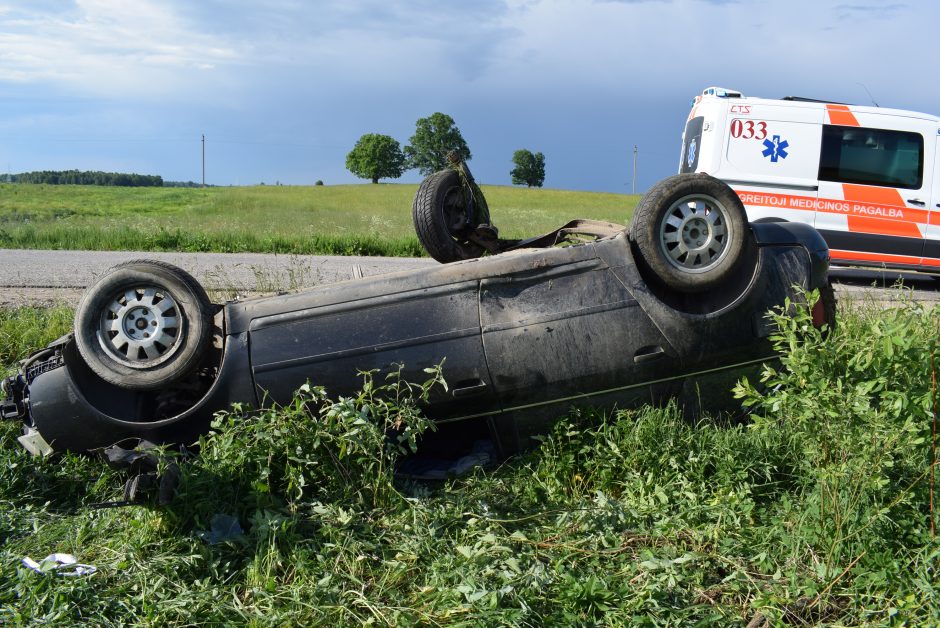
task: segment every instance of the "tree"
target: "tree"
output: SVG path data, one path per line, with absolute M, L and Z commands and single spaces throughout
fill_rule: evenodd
M 419 119 L 416 123 L 416 132 L 410 139 L 409 145 L 405 147 L 405 154 L 410 168 L 416 168 L 424 175 L 429 175 L 437 171 L 445 169 L 448 165 L 447 154 L 453 150 L 465 161 L 469 161 L 472 157 L 469 149 L 454 121 L 450 116 L 442 113 L 437 112 L 428 117 Z
M 534 154 L 530 151 L 526 149 L 521 149 L 514 152 L 512 160 L 515 166 L 510 172 L 513 184 L 524 184 L 530 187 L 542 187 L 545 177 L 545 160 L 544 155 L 540 152 Z
M 390 136 L 378 134 L 365 134 L 359 139 L 354 147 L 348 154 L 346 160 L 346 168 L 356 176 L 360 178 L 371 179 L 373 184 L 377 184 L 380 178 L 399 178 L 405 170 L 405 157 L 400 147 L 400 143 Z
M 6 175 L 10 181 L 22 183 L 60 185 L 88 185 L 142 187 L 162 187 L 165 183 L 160 175 L 144 175 L 124 173 L 114 173 L 95 171 L 89 171 L 67 170 L 68 171 L 38 171 L 22 173 L 14 175 Z

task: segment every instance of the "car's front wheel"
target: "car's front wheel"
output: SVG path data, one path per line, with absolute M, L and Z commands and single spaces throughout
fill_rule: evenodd
M 204 290 L 192 276 L 175 266 L 163 262 L 136 260 L 110 269 L 84 295 L 76 312 L 74 334 L 77 347 L 84 361 L 93 372 L 107 382 L 127 389 L 142 390 L 156 389 L 177 381 L 196 368 L 212 336 L 212 307 Z
M 679 174 L 660 181 L 641 199 L 634 213 L 629 235 L 643 262 L 660 282 L 669 288 L 688 293 L 704 292 L 717 286 L 730 277 L 744 260 L 747 239 L 753 237 L 748 226 L 744 207 L 736 193 L 722 181 L 703 174 Z

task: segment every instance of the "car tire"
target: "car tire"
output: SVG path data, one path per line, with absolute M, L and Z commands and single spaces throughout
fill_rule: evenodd
M 135 390 L 151 390 L 169 385 L 193 371 L 203 357 L 212 335 L 212 306 L 204 289 L 191 275 L 173 265 L 157 261 L 135 260 L 110 269 L 82 297 L 75 316 L 74 333 L 76 345 L 81 356 L 90 369 L 102 379 L 118 387 Z
M 637 206 L 630 226 L 629 237 L 641 259 L 658 281 L 669 288 L 686 293 L 699 293 L 715 288 L 732 275 L 744 260 L 747 241 L 753 237 L 748 225 L 744 206 L 735 192 L 723 182 L 705 174 L 679 174 L 660 181 L 650 189 Z
M 448 169 L 434 173 L 425 178 L 417 191 L 413 205 L 413 219 L 416 233 L 421 244 L 431 257 L 442 263 L 446 263 L 478 257 L 484 252 L 483 247 L 470 241 L 467 237 L 477 225 L 467 225 L 465 218 L 465 202 L 460 177 L 456 171 Z

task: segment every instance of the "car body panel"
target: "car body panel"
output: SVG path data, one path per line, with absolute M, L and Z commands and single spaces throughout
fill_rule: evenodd
M 28 390 L 28 414 L 25 424 L 36 429 L 54 450 L 86 451 L 104 447 L 128 439 L 142 439 L 157 443 L 192 443 L 201 434 L 207 432 L 214 413 L 237 403 L 253 406 L 260 405 L 250 377 L 246 334 L 227 336 L 225 348 L 217 376 L 207 390 L 182 412 L 159 418 L 153 417 L 158 405 L 157 394 L 127 390 L 109 384 L 97 378 L 83 362 L 72 342 L 65 345 L 62 351 L 62 365 L 32 377 L 27 376 Z
M 426 378 L 422 371 L 444 361 L 448 381 L 459 387 L 463 381 L 479 381 L 485 385 L 481 392 L 491 395 L 480 332 L 479 281 L 466 281 L 457 283 L 401 292 L 358 300 L 352 310 L 348 303 L 309 308 L 286 317 L 277 316 L 257 319 L 252 323 L 250 333 L 252 368 L 257 386 L 274 401 L 282 403 L 290 399 L 300 382 L 308 379 L 333 391 L 346 392 L 357 371 L 377 369 L 388 371 L 396 364 L 404 365 L 402 376 L 409 381 L 418 381 Z M 449 404 L 458 413 L 461 403 L 444 390 L 433 390 L 435 404 Z M 442 405 L 441 412 L 451 413 Z

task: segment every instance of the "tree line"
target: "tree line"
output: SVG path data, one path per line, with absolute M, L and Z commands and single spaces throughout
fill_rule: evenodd
M 54 171 L 43 170 L 16 174 L 8 174 L 0 175 L 0 180 L 12 183 L 24 183 L 62 185 L 87 185 L 110 186 L 143 187 L 164 187 L 164 181 L 160 175 L 144 175 L 129 173 L 119 173 L 95 171 L 80 171 L 76 170 Z
M 381 179 L 398 179 L 407 169 L 416 169 L 425 176 L 446 168 L 448 164 L 447 155 L 453 151 L 465 161 L 472 159 L 470 150 L 451 116 L 437 112 L 430 116 L 417 120 L 415 133 L 403 149 L 398 141 L 387 135 L 371 133 L 362 135 L 346 157 L 346 168 L 356 176 L 377 183 Z M 525 148 L 515 151 L 512 159 L 514 166 L 510 173 L 513 184 L 522 184 L 532 187 L 541 187 L 545 177 L 545 158 L 541 152 L 533 153 Z
M 346 168 L 356 176 L 377 183 L 381 179 L 397 179 L 408 169 L 416 169 L 425 176 L 448 167 L 447 155 L 453 152 L 466 162 L 472 158 L 471 151 L 451 116 L 437 112 L 428 117 L 417 120 L 415 133 L 403 149 L 397 140 L 387 135 L 371 133 L 361 136 L 346 158 Z M 146 187 L 200 187 L 190 180 L 185 182 L 165 181 L 158 175 L 143 175 L 132 173 L 68 170 L 60 171 L 45 170 L 14 174 L 0 174 L 0 182 L 60 185 L 80 185 Z M 514 152 L 512 160 L 514 166 L 510 173 L 513 184 L 542 187 L 545 176 L 545 158 L 541 152 L 533 153 L 525 148 Z

